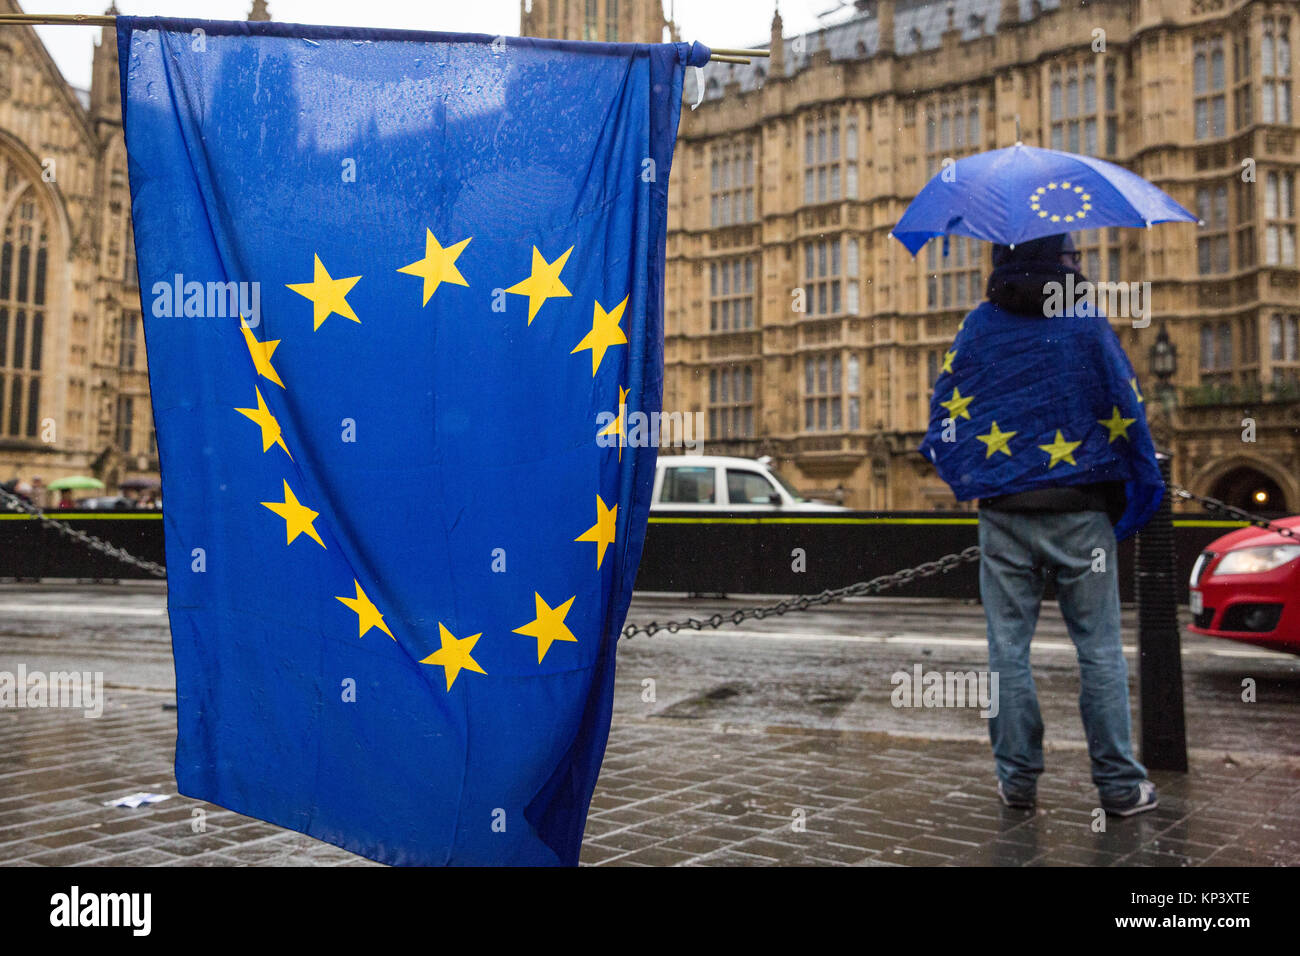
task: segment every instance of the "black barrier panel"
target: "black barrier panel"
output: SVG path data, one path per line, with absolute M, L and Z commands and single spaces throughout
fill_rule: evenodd
M 656 511 L 651 517 L 636 590 L 735 594 L 740 593 L 810 594 L 855 583 L 927 562 L 977 543 L 976 516 L 928 512 L 838 512 L 826 517 Z M 150 578 L 147 572 L 99 553 L 25 515 L 0 512 L 0 577 L 61 578 Z M 144 559 L 164 563 L 162 513 L 65 513 L 52 516 Z M 1174 519 L 1179 598 L 1185 602 L 1191 567 L 1202 548 L 1243 523 L 1202 519 Z M 890 591 L 891 595 L 978 599 L 978 565 L 973 564 Z M 1131 540 L 1119 546 L 1121 598 L 1134 601 L 1133 549 Z M 795 548 L 805 552 L 806 571 L 794 572 Z
M 978 544 L 977 516 L 929 512 L 850 512 L 821 517 L 774 514 L 655 512 L 651 517 L 636 590 L 650 592 L 812 594 L 893 573 Z M 1199 553 L 1213 540 L 1243 525 L 1239 522 L 1198 519 L 1174 520 L 1179 599 L 1186 602 L 1191 569 Z M 978 564 L 971 563 L 949 572 L 889 590 L 894 596 L 978 599 Z M 1135 600 L 1134 546 L 1131 539 L 1118 547 L 1121 600 Z M 797 548 L 804 552 L 805 570 L 796 572 Z
M 29 516 L 16 513 L 0 513 L 0 577 L 45 578 L 87 578 L 110 579 L 153 578 L 148 572 L 93 549 Z M 162 513 L 106 512 L 102 513 L 66 511 L 51 516 L 71 527 L 123 549 L 135 557 L 160 564 L 164 562 Z

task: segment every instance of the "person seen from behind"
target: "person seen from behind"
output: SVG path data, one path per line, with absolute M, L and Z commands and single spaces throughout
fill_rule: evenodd
M 1073 308 L 1061 298 L 1069 274 L 1076 290 L 1084 279 L 1069 235 L 1052 235 L 1012 246 L 995 245 L 986 299 L 965 317 L 935 385 L 928 432 L 921 447 L 959 500 L 979 500 L 980 590 L 986 616 L 990 671 L 998 674 L 999 703 L 989 725 L 1000 799 L 1011 808 L 1034 808 L 1043 767 L 1043 724 L 1030 662 L 1030 647 L 1047 581 L 1054 581 L 1058 603 L 1078 658 L 1081 686 L 1079 703 L 1095 785 L 1106 813 L 1127 817 L 1157 807 L 1157 793 L 1133 751 L 1126 663 L 1122 649 L 1116 544 L 1141 528 L 1160 505 L 1164 491 L 1137 378 L 1107 318 L 1086 307 Z

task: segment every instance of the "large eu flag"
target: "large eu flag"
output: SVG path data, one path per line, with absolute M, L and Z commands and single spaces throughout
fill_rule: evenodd
M 615 655 L 642 548 L 655 464 L 654 448 L 624 447 L 618 433 L 633 414 L 660 410 L 666 193 L 686 67 L 708 59 L 699 45 L 586 44 L 427 33 L 118 17 L 123 103 L 152 400 L 162 471 L 170 613 L 178 686 L 177 778 L 180 791 L 394 864 L 575 864 L 610 724 Z
M 920 447 L 959 500 L 991 497 L 1036 489 L 1108 481 L 1124 482 L 1128 502 L 1114 529 L 1118 541 L 1133 535 L 1149 521 L 1163 500 L 1164 488 L 1145 414 L 1145 399 L 1138 378 L 1108 320 L 1085 302 L 1050 317 L 1017 315 L 985 301 L 965 317 L 935 382 L 928 431 Z

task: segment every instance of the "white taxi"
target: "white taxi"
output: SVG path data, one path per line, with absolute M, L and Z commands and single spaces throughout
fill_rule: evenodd
M 659 456 L 657 467 L 651 510 L 696 511 L 848 511 L 843 506 L 805 499 L 770 467 L 770 458 L 755 460 L 730 457 L 698 455 Z

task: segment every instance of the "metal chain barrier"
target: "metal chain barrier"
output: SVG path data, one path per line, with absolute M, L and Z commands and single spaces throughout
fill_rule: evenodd
M 689 618 L 662 624 L 655 622 L 643 625 L 627 625 L 621 634 L 626 640 L 641 632 L 650 637 L 662 629 L 672 633 L 685 629 L 698 631 L 720 627 L 723 623 L 738 624 L 750 618 L 761 620 L 772 615 L 779 616 L 791 611 L 800 611 L 853 597 L 871 595 L 921 579 L 948 572 L 966 563 L 977 561 L 981 555 L 978 546 L 971 546 L 960 552 L 948 554 L 936 560 L 841 588 L 781 601 L 774 604 L 738 610 L 729 614 L 716 613 L 705 619 Z
M 1207 511 L 1224 515 L 1247 522 L 1254 526 L 1266 529 L 1285 537 L 1296 539 L 1297 536 L 1294 529 L 1276 524 L 1270 521 L 1214 498 L 1193 493 L 1175 484 L 1168 486 L 1175 498 L 1194 501 L 1204 506 Z
M 0 488 L 0 499 L 9 509 L 25 512 L 56 531 L 85 545 L 92 550 L 102 553 L 122 562 L 139 568 L 156 577 L 163 578 L 167 576 L 165 568 L 159 564 L 135 557 L 125 550 L 87 533 L 70 527 L 67 523 L 48 516 L 39 508 L 19 496 Z

